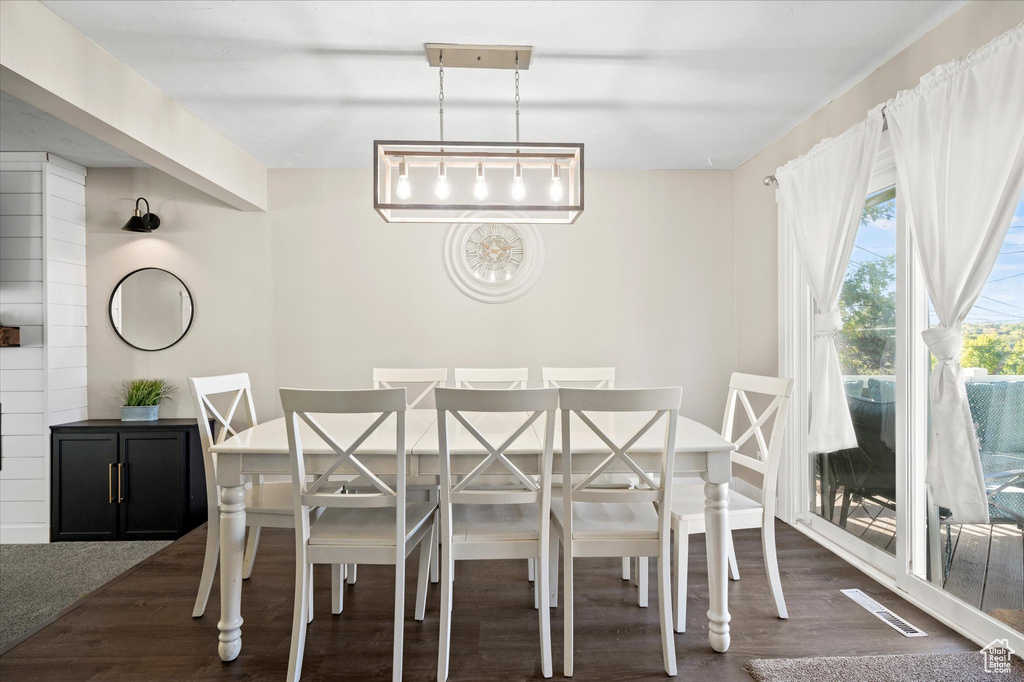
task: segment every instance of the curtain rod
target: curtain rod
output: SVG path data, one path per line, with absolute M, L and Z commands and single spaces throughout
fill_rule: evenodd
M 777 179 L 775 175 L 766 175 L 762 181 L 763 185 L 767 187 L 778 184 Z M 883 125 L 881 131 L 884 132 L 888 129 L 888 120 L 886 115 L 887 107 L 883 106 L 881 110 L 881 114 L 883 118 Z

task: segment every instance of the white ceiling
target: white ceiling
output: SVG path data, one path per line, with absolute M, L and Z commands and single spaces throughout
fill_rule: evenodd
M 147 164 L 37 108 L 5 92 L 0 92 L 0 151 L 48 152 L 87 167 L 143 167 Z
M 437 70 L 426 65 L 423 42 L 529 44 L 535 47 L 532 67 L 521 75 L 523 140 L 584 142 L 589 168 L 696 168 L 737 166 L 893 56 L 964 4 L 963 0 L 922 1 L 762 2 L 167 2 L 43 0 L 45 5 L 268 167 L 369 167 L 373 139 L 437 139 Z M 513 74 L 507 71 L 448 69 L 445 75 L 445 131 L 448 139 L 514 139 Z

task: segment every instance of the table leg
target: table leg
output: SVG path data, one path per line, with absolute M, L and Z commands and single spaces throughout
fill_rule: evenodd
M 220 657 L 225 662 L 234 660 L 239 655 L 241 647 L 241 628 L 243 621 L 241 614 L 242 565 L 245 540 L 245 500 L 246 490 L 244 485 L 221 487 L 220 504 L 220 573 L 221 617 L 218 623 L 219 635 L 219 644 L 218 649 Z
M 713 649 L 718 652 L 726 652 L 730 644 L 730 615 L 728 609 L 728 536 L 729 532 L 728 515 L 728 489 L 726 483 L 715 483 L 706 480 L 705 489 L 706 503 L 705 516 L 710 608 L 708 612 L 709 622 L 709 639 Z

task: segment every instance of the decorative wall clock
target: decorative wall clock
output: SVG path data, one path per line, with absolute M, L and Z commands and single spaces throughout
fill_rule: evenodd
M 497 219 L 491 223 L 453 224 L 445 241 L 444 256 L 445 266 L 449 276 L 458 289 L 470 297 L 486 303 L 501 303 L 515 299 L 530 289 L 539 277 L 544 261 L 543 241 L 536 226 L 528 224 L 506 224 Z

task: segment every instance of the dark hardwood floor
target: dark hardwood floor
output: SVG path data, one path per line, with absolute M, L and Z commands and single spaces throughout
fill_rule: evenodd
M 206 533 L 202 527 L 0 657 L 0 680 L 280 680 L 285 676 L 291 627 L 293 539 L 291 531 L 264 529 L 253 577 L 243 587 L 243 650 L 237 661 L 224 665 L 216 655 L 219 594 L 215 586 L 205 617 L 191 618 Z M 730 584 L 732 645 L 728 654 L 714 654 L 707 641 L 707 576 L 702 541 L 691 541 L 687 633 L 675 635 L 680 680 L 751 680 L 742 668 L 750 658 L 918 653 L 977 650 L 976 646 L 893 594 L 788 526 L 778 523 L 779 559 L 790 618 L 784 622 L 775 615 L 761 559 L 758 531 L 735 532 L 741 580 Z M 455 587 L 450 680 L 540 680 L 538 626 L 524 561 L 466 562 L 459 562 Z M 651 608 L 637 608 L 635 588 L 620 579 L 620 562 L 615 559 L 576 560 L 576 681 L 663 679 L 653 563 L 651 573 Z M 329 567 L 316 567 L 315 619 L 309 627 L 303 672 L 309 680 L 389 679 L 392 645 L 392 571 L 386 567 L 360 566 L 357 585 L 346 586 L 344 615 L 331 616 Z M 433 585 L 424 623 L 412 621 L 416 552 L 409 561 L 405 637 L 405 680 L 436 680 L 439 592 Z M 904 638 L 839 592 L 846 587 L 859 587 L 928 633 L 926 638 Z M 562 607 L 551 612 L 555 678 L 562 677 Z

